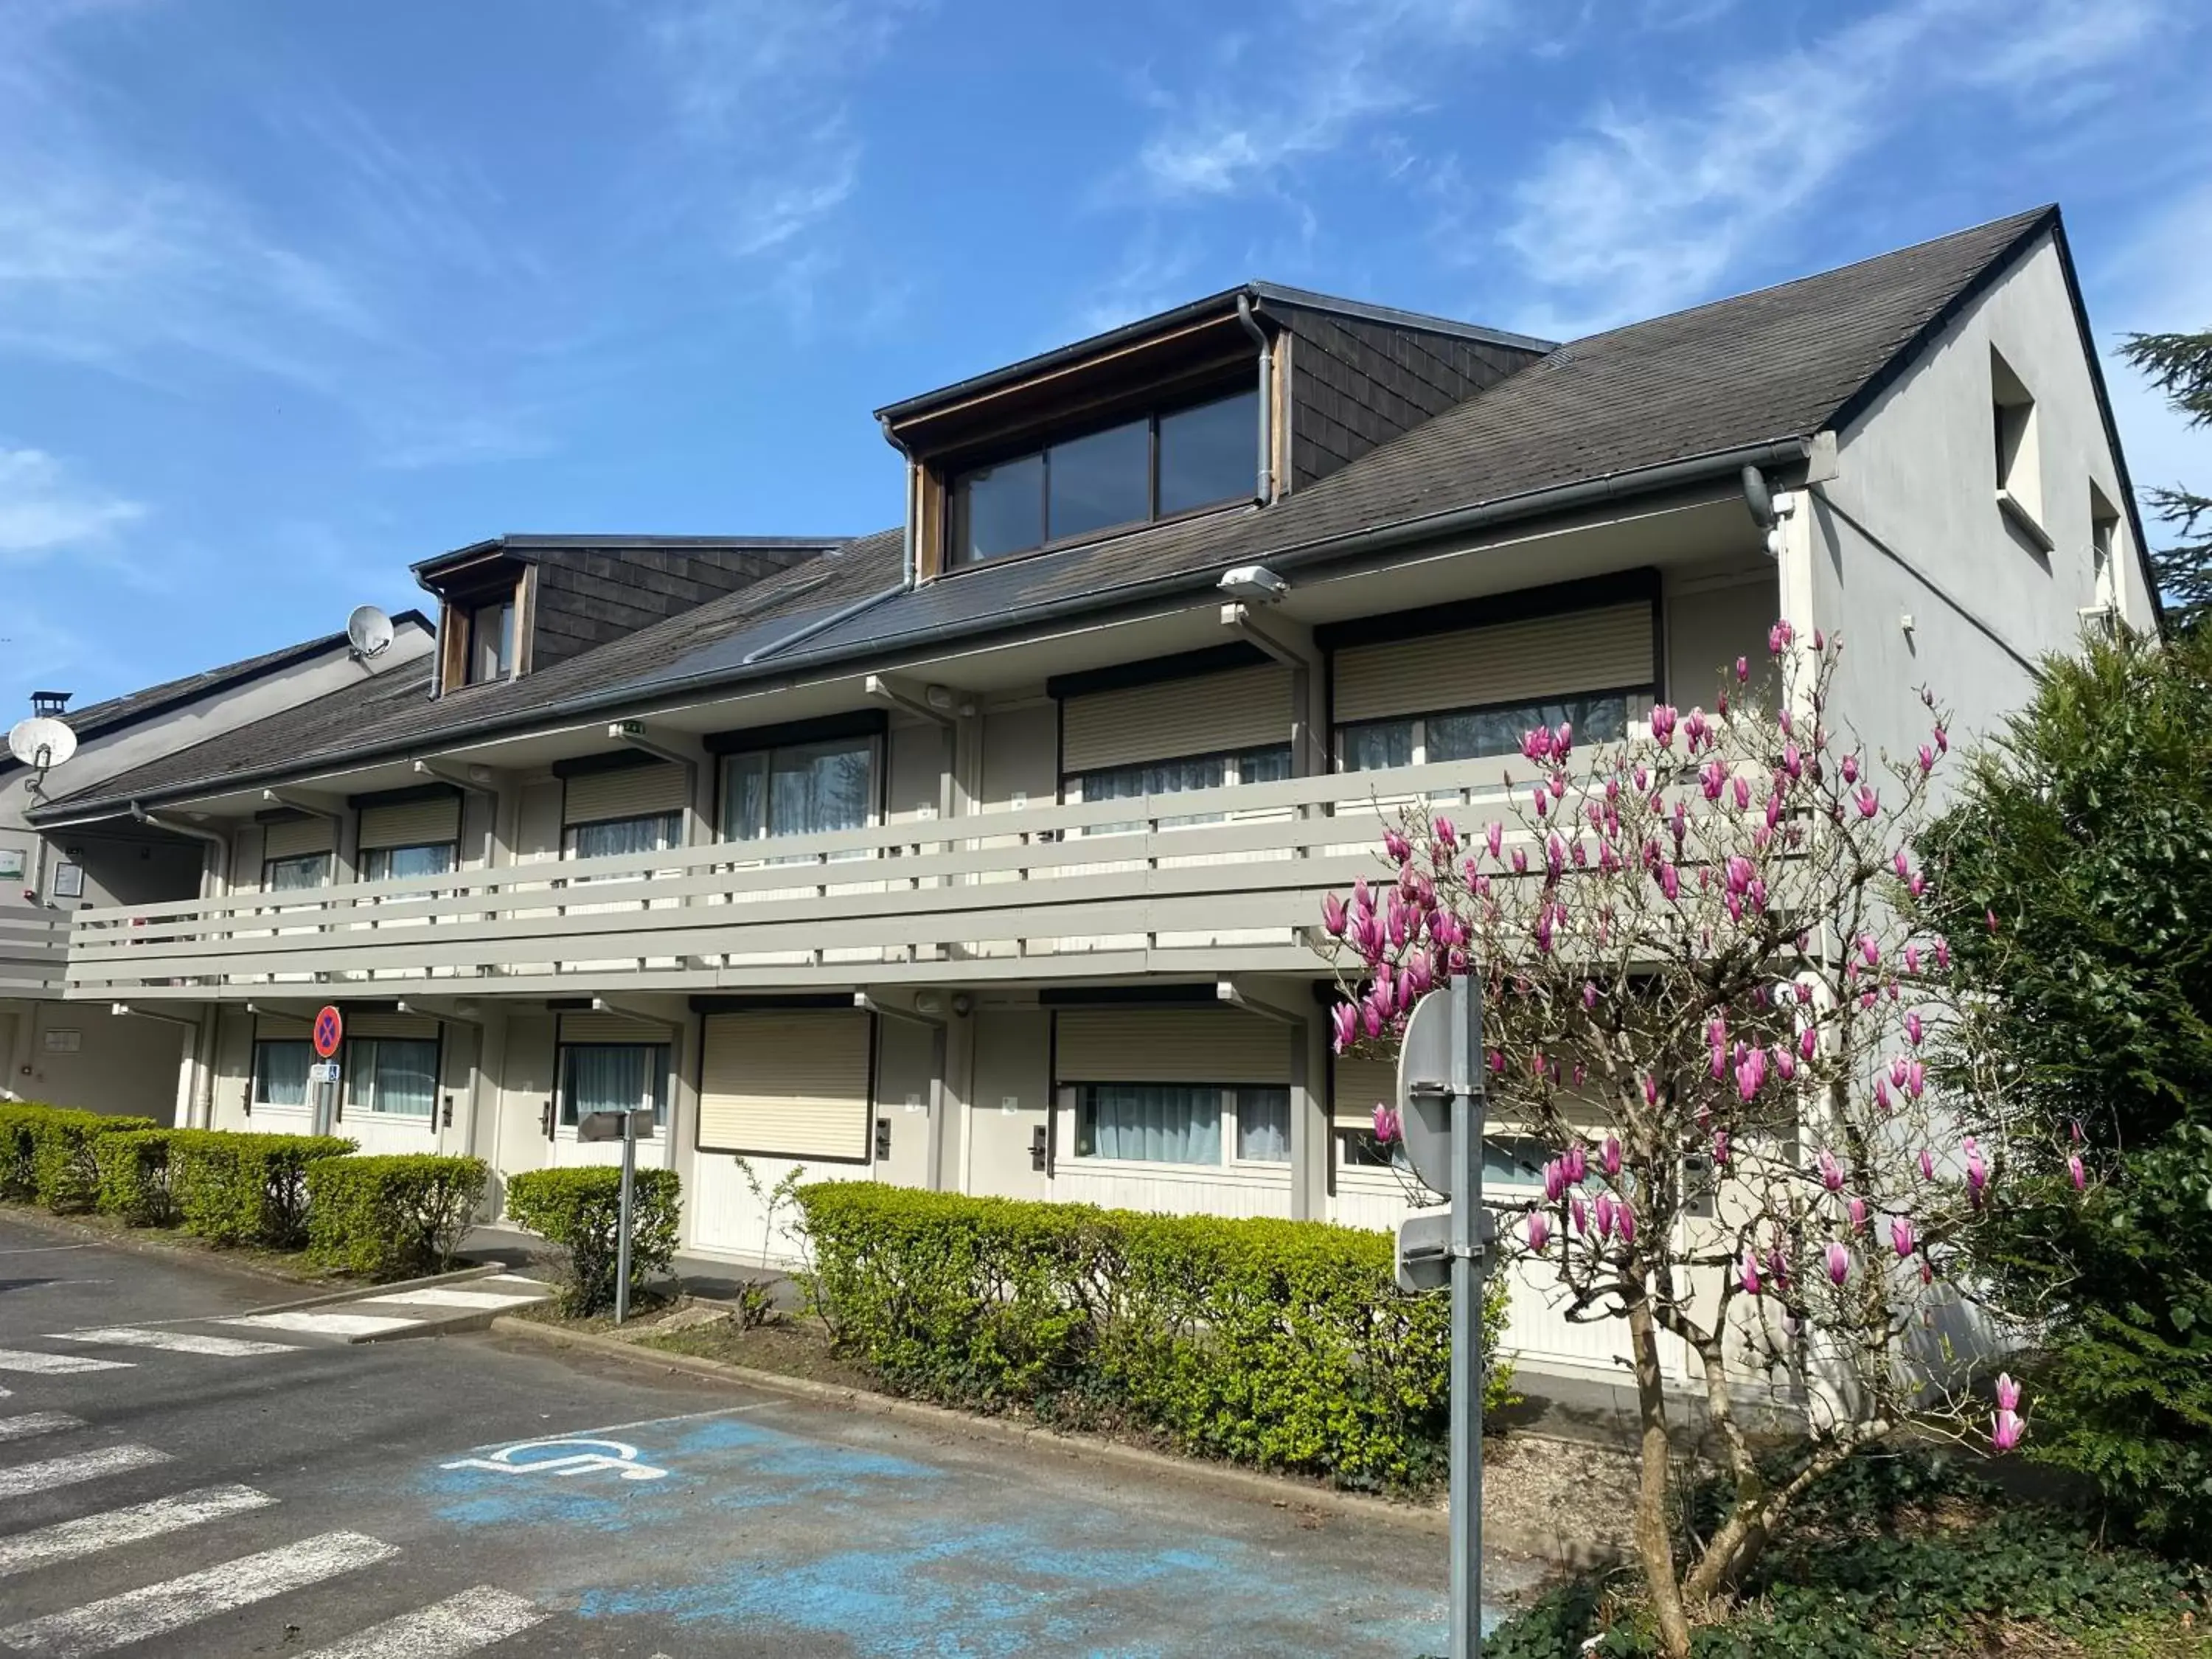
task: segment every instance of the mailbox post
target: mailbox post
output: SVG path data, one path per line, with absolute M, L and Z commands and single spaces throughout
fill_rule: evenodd
M 650 1132 L 652 1121 L 650 1108 L 623 1112 L 597 1112 L 585 1115 L 578 1123 L 580 1140 L 599 1141 L 618 1139 L 622 1141 L 621 1175 L 617 1243 L 617 1278 L 614 1319 L 618 1326 L 625 1322 L 628 1315 L 633 1230 L 635 1153 L 638 1134 Z
M 1397 1279 L 1408 1290 L 1450 1285 L 1449 1524 L 1452 1603 L 1452 1659 L 1479 1659 L 1481 1645 L 1481 1371 L 1480 1328 L 1486 1251 L 1494 1239 L 1494 1224 L 1481 1205 L 1482 1139 L 1486 1116 L 1482 1065 L 1483 1048 L 1480 983 L 1462 974 L 1417 1002 L 1408 1018 L 1401 1049 L 1397 1082 L 1402 1138 L 1408 1162 L 1425 1184 L 1450 1199 L 1448 1220 L 1432 1212 L 1416 1212 L 1400 1224 Z

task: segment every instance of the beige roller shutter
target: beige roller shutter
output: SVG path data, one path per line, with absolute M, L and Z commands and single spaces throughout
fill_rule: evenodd
M 1580 693 L 1647 686 L 1656 683 L 1654 609 L 1649 602 L 1637 602 L 1553 617 L 1344 649 L 1335 657 L 1334 718 L 1341 724 L 1434 711 L 1522 702 Z
M 864 1161 L 868 1154 L 873 1017 L 858 1010 L 798 1010 L 708 1015 L 704 1022 L 698 1144 L 702 1151 L 732 1152 L 805 1158 Z
M 1070 774 L 1116 766 L 1290 743 L 1292 718 L 1290 671 L 1281 665 L 1269 664 L 1065 698 L 1062 708 L 1063 770 Z
M 566 780 L 564 824 L 571 825 L 678 812 L 684 809 L 684 769 L 672 763 L 662 762 L 641 766 L 590 773 Z
M 1396 1089 L 1396 1059 L 1356 1056 L 1334 1056 L 1332 1115 L 1338 1127 L 1371 1127 L 1373 1109 L 1376 1103 L 1393 1103 Z
M 306 1018 L 261 1014 L 256 1017 L 254 1036 L 256 1041 L 308 1041 L 311 1037 L 311 1022 Z
M 361 811 L 359 843 L 361 849 L 434 845 L 458 842 L 459 829 L 459 799 L 455 795 L 442 795 L 410 802 L 366 806 Z
M 344 1019 L 346 1038 L 386 1038 L 398 1040 L 436 1041 L 440 1035 L 440 1024 L 435 1018 L 393 1012 L 365 1012 L 346 1014 Z
M 1237 1009 L 1086 1008 L 1060 1010 L 1056 1017 L 1054 1047 L 1055 1080 L 1066 1083 L 1289 1084 L 1292 1029 Z
M 270 860 L 331 852 L 333 843 L 333 824 L 327 818 L 305 816 L 268 823 L 264 827 L 264 858 Z
M 667 1043 L 674 1042 L 674 1028 L 613 1013 L 592 1012 L 571 1012 L 560 1015 L 557 1041 L 561 1043 Z

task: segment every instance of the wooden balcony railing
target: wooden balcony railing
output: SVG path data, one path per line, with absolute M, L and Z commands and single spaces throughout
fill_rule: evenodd
M 12 908 L 0 908 L 0 995 L 59 994 L 63 989 L 70 918 L 57 912 Z
M 717 843 L 623 857 L 530 862 L 420 878 L 74 913 L 66 975 L 72 996 L 238 1000 L 285 994 L 284 986 L 351 988 L 346 994 L 582 994 L 594 988 L 708 990 L 1157 973 L 1318 970 L 1307 932 L 1318 924 L 1321 895 L 1377 874 L 1381 822 L 1404 800 L 1425 797 L 1474 830 L 1504 810 L 1505 759 L 1490 759 L 1064 805 L 1036 806 L 750 843 Z

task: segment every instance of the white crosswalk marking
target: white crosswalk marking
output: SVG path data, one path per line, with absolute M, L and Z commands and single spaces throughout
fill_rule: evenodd
M 365 1298 L 362 1305 L 411 1304 L 456 1309 L 496 1310 L 525 1305 L 544 1298 L 534 1294 L 434 1286 Z
M 0 1469 L 0 1498 L 19 1497 L 173 1461 L 169 1454 L 136 1443 L 125 1443 Z
M 236 1317 L 216 1322 L 226 1324 L 295 1331 L 313 1334 L 349 1337 L 376 1334 L 420 1324 L 418 1318 L 297 1310 Z
M 47 1411 L 29 1413 L 0 1419 L 0 1443 L 31 1437 L 40 1435 L 83 1426 L 82 1419 L 64 1413 Z
M 297 1352 L 289 1345 L 208 1334 L 126 1327 L 117 1327 L 58 1334 L 54 1340 L 106 1346 L 131 1346 L 213 1357 L 249 1357 Z
M 369 1628 L 334 1644 L 301 1656 L 299 1659 L 459 1659 L 538 1624 L 546 1615 L 526 1598 L 489 1586 L 479 1586 Z
M 130 1367 L 132 1362 L 112 1361 L 74 1354 L 58 1354 L 0 1349 L 0 1371 L 14 1371 L 35 1374 L 65 1374 Z
M 234 1485 L 203 1488 L 69 1521 L 0 1539 L 0 1577 L 144 1540 L 226 1516 L 274 1504 L 276 1500 L 248 1486 Z
M 338 1531 L 261 1553 L 0 1630 L 0 1645 L 52 1659 L 81 1659 L 174 1631 L 209 1617 L 374 1565 L 398 1553 L 397 1547 L 365 1534 Z

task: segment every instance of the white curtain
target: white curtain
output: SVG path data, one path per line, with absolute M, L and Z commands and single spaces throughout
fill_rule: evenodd
M 1079 1117 L 1078 1156 L 1170 1163 L 1216 1165 L 1221 1163 L 1222 1091 L 1213 1088 L 1158 1085 L 1092 1085 L 1082 1089 Z
M 580 1115 L 594 1112 L 629 1111 L 650 1105 L 657 1124 L 663 1118 L 669 1049 L 665 1045 L 627 1044 L 579 1044 L 564 1047 L 561 1121 L 575 1125 Z
M 1290 1097 L 1286 1087 L 1240 1086 L 1235 1092 L 1237 1133 L 1237 1158 L 1244 1161 L 1287 1164 L 1290 1160 Z
M 368 1052 L 349 1057 L 356 1067 L 356 1089 L 368 1092 L 367 1110 L 383 1115 L 428 1117 L 434 1112 L 439 1045 L 434 1041 L 381 1039 L 356 1046 Z
M 307 1102 L 307 1073 L 313 1058 L 311 1044 L 304 1041 L 264 1041 L 255 1043 L 254 1103 L 276 1106 L 304 1106 Z

